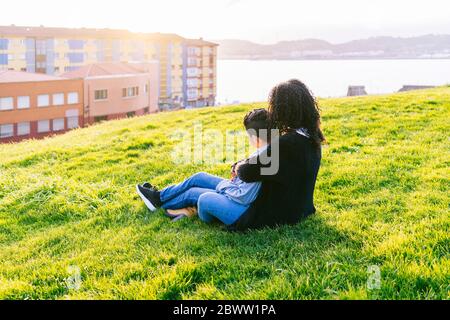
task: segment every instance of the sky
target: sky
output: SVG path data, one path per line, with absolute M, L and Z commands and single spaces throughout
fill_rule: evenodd
M 279 41 L 312 38 L 319 38 L 335 43 L 375 36 L 399 36 L 406 37 L 427 34 L 450 34 L 450 0 L 444 0 L 271 0 L 128 0 L 124 1 L 110 0 L 79 0 L 75 1 L 59 0 L 15 0 L 7 2 L 5 11 L 2 15 L 0 25 L 24 25 L 31 26 L 117 28 L 140 32 L 170 32 L 193 38 L 202 37 L 209 40 L 226 39 L 240 39 L 263 43 L 274 43 Z

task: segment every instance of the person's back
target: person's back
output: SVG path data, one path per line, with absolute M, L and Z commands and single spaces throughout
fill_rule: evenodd
M 275 175 L 262 177 L 263 181 L 260 193 L 258 197 L 249 209 L 233 227 L 239 230 L 252 228 L 269 227 L 281 224 L 296 224 L 302 219 L 316 212 L 313 201 L 314 189 L 321 159 L 321 154 L 315 150 L 307 138 L 295 132 L 291 132 L 281 137 L 279 142 L 280 162 L 280 171 Z M 261 179 L 260 170 L 255 170 L 255 165 L 242 165 L 239 171 L 239 177 L 248 182 L 257 181 Z
M 316 212 L 313 200 L 315 186 L 321 161 L 321 145 L 325 140 L 320 127 L 320 117 L 318 105 L 308 88 L 301 82 L 297 80 L 291 80 L 280 84 L 273 89 L 270 96 L 269 107 L 270 128 L 277 131 L 281 135 L 278 140 L 272 141 L 268 147 L 269 163 L 260 158 L 240 166 L 238 173 L 239 177 L 246 182 L 263 182 L 259 196 L 249 208 L 229 229 L 242 230 L 288 224 L 294 224 Z M 275 163 L 277 169 L 270 174 L 264 173 L 265 169 L 273 167 Z
M 295 132 L 288 134 L 285 138 L 292 142 L 293 165 L 298 169 L 295 176 L 290 177 L 292 181 L 291 185 L 296 188 L 292 195 L 295 196 L 298 201 L 294 202 L 293 210 L 299 214 L 294 217 L 294 223 L 298 222 L 299 219 L 306 217 L 316 212 L 314 205 L 314 192 L 317 176 L 320 168 L 321 158 L 321 149 L 318 150 L 310 143 L 309 138 Z

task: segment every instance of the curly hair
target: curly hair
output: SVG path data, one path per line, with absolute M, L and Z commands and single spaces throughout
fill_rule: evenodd
M 283 134 L 296 129 L 306 128 L 315 147 L 320 148 L 321 144 L 325 142 L 325 138 L 320 127 L 321 120 L 319 107 L 316 99 L 306 85 L 297 79 L 293 79 L 286 82 L 280 83 L 272 89 L 269 99 L 269 121 L 271 129 L 278 129 Z

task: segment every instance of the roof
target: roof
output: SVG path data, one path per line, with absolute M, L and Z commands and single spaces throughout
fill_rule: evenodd
M 50 81 L 58 81 L 67 80 L 67 79 L 60 77 L 43 74 L 23 72 L 19 71 L 9 70 L 0 71 L 0 83 L 10 83 L 27 82 Z
M 65 78 L 82 78 L 103 76 L 122 75 L 136 74 L 140 74 L 145 73 L 137 66 L 135 67 L 131 64 L 118 62 L 116 63 L 99 63 L 87 65 L 73 71 L 62 74 L 61 76 Z
M 202 38 L 198 39 L 186 39 L 186 41 L 188 45 L 201 46 L 219 46 L 219 44 L 203 40 Z
M 124 39 L 122 38 L 131 39 L 145 39 L 157 41 L 172 40 L 184 41 L 184 38 L 178 35 L 169 33 L 133 33 L 127 30 L 115 29 L 73 28 L 62 28 L 38 26 L 39 27 L 25 26 L 19 26 L 11 25 L 9 26 L 0 26 L 0 36 L 18 36 L 41 37 L 72 37 L 76 39 L 83 38 L 109 38 Z

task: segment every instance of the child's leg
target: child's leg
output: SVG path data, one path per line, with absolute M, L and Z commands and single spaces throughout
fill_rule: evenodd
M 247 205 L 242 205 L 236 202 L 229 199 L 224 195 L 213 192 L 207 192 L 200 195 L 198 202 L 198 212 L 199 218 L 205 222 L 212 222 L 216 218 L 223 222 L 226 225 L 230 225 L 237 221 L 247 210 L 250 207 Z
M 198 202 L 199 197 L 203 194 L 209 192 L 214 192 L 214 190 L 210 189 L 193 187 L 173 198 L 163 203 L 162 208 L 165 209 L 171 209 L 175 210 L 190 207 L 196 206 Z
M 189 178 L 183 182 L 179 184 L 168 187 L 161 191 L 160 198 L 163 203 L 167 202 L 176 197 L 182 194 L 191 188 L 200 188 L 216 190 L 215 189 L 217 186 L 223 179 L 206 173 L 197 173 Z

